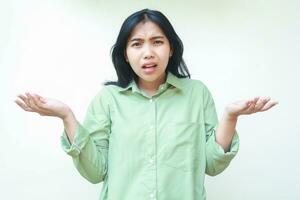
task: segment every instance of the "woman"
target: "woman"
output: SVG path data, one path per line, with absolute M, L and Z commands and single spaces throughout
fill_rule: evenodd
M 183 45 L 167 18 L 158 11 L 144 9 L 133 14 L 124 21 L 112 51 L 112 60 L 118 76 L 118 82 L 107 82 L 90 103 L 84 122 L 80 125 L 71 109 L 66 105 L 58 100 L 42 97 L 36 94 L 19 95 L 20 100 L 16 100 L 17 104 L 26 111 L 39 113 L 44 116 L 53 116 L 61 118 L 64 124 L 62 143 L 63 148 L 72 158 L 76 167 L 80 174 L 92 183 L 104 182 L 100 198 L 102 200 L 150 199 L 171 200 L 201 200 L 206 199 L 204 184 L 205 173 L 212 176 L 219 174 L 226 168 L 238 151 L 239 140 L 235 129 L 238 117 L 243 115 L 266 111 L 278 103 L 269 98 L 257 97 L 248 100 L 238 101 L 227 106 L 219 124 L 212 96 L 208 89 L 201 81 L 190 79 L 190 75 L 182 57 L 183 51 Z

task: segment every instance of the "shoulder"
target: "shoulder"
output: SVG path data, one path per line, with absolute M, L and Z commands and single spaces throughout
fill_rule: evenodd
M 101 85 L 101 86 L 92 99 L 92 103 L 107 102 L 109 102 L 111 99 L 111 87 L 110 85 L 106 86 L 107 85 Z
M 209 93 L 209 90 L 207 86 L 203 81 L 196 79 L 191 79 L 185 78 L 181 80 L 184 90 L 193 90 L 193 92 Z
M 95 96 L 95 98 L 100 99 L 102 101 L 110 102 L 114 102 L 123 95 L 121 95 L 121 91 L 125 89 L 115 85 L 101 85 L 101 87 L 98 91 Z

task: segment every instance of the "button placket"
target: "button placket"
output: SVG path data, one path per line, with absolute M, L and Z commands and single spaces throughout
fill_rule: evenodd
M 72 144 L 77 155 L 79 155 L 81 152 L 80 148 L 74 143 Z
M 152 160 L 151 158 L 149 161 L 150 164 L 153 164 L 154 162 L 153 158 Z
M 151 193 L 150 194 L 149 196 L 151 200 L 156 200 L 156 191 L 155 190 Z
M 147 142 L 149 146 L 149 148 L 147 152 L 147 160 L 146 160 L 148 172 L 149 178 L 148 177 L 149 182 L 147 185 L 149 184 L 149 188 L 153 189 L 149 191 L 148 195 L 149 195 L 147 199 L 155 200 L 156 198 L 156 194 L 155 190 L 156 186 L 156 121 L 155 123 L 156 117 L 156 98 L 151 96 L 148 100 L 150 105 L 149 108 L 149 112 L 151 112 L 151 120 L 148 121 L 150 122 L 148 125 L 148 130 L 147 132 L 149 133 Z
M 155 193 L 155 191 L 149 195 L 150 199 L 152 200 L 156 200 Z

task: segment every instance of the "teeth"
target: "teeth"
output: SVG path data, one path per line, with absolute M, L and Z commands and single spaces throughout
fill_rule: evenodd
M 143 66 L 143 68 L 147 68 L 154 67 L 157 65 L 153 64 L 155 65 L 149 65 Z

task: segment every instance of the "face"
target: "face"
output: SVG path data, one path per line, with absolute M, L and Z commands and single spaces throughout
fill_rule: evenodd
M 172 53 L 168 39 L 158 25 L 150 21 L 141 22 L 135 26 L 129 38 L 127 43 L 125 55 L 126 59 L 129 63 L 133 70 L 139 77 L 138 84 L 153 84 L 158 85 L 165 81 L 165 72 L 170 56 L 171 58 Z

